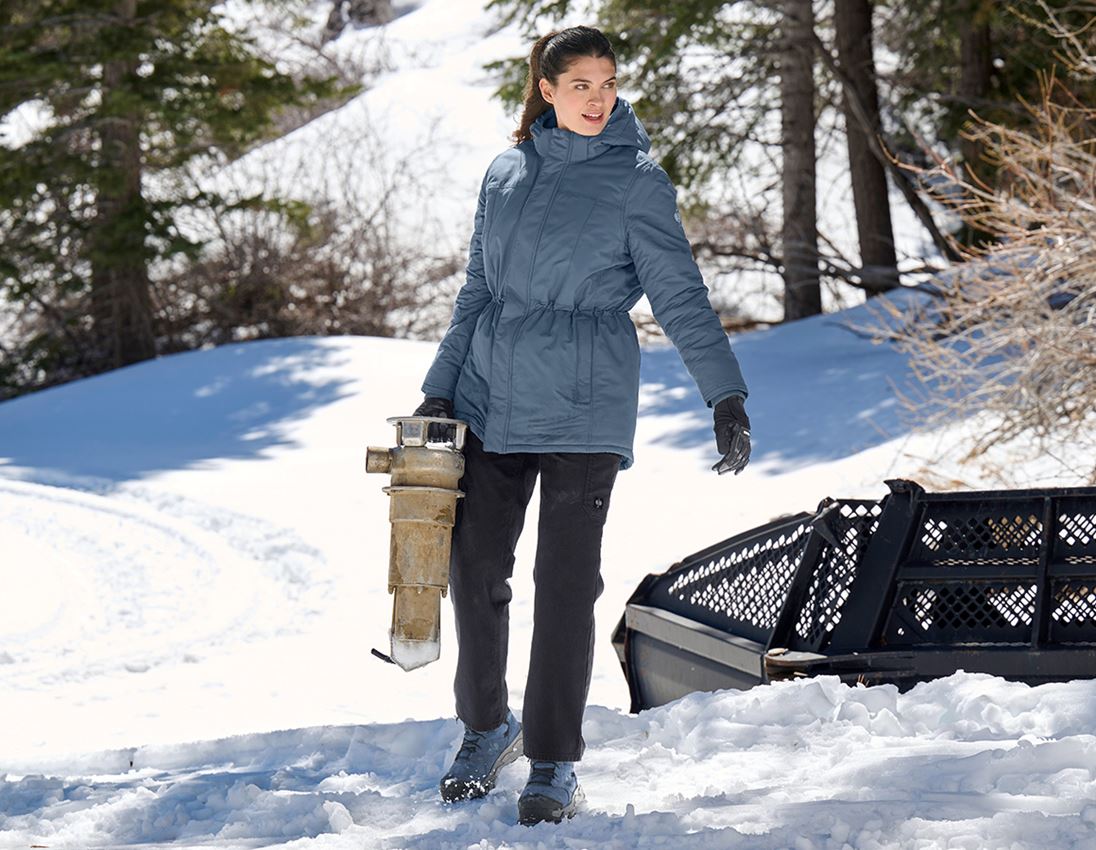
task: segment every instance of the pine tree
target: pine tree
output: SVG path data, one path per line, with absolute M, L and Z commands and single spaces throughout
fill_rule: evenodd
M 0 119 L 16 112 L 36 115 L 42 126 L 26 143 L 0 144 L 0 292 L 13 308 L 34 319 L 37 330 L 0 355 L 0 387 L 40 385 L 145 360 L 157 353 L 157 332 L 150 273 L 154 262 L 195 256 L 201 248 L 176 224 L 180 210 L 199 205 L 219 214 L 241 205 L 265 205 L 278 202 L 254 198 L 232 203 L 215 192 L 168 198 L 150 192 L 149 181 L 197 160 L 214 165 L 232 160 L 266 138 L 278 109 L 352 93 L 358 87 L 340 88 L 333 78 L 294 79 L 258 56 L 249 38 L 227 29 L 210 0 L 7 0 L 0 23 Z

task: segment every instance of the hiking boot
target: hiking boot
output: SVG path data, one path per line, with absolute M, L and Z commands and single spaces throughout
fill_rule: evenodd
M 439 784 L 441 796 L 447 803 L 484 797 L 494 786 L 498 774 L 503 767 L 517 759 L 522 753 L 522 740 L 521 725 L 508 709 L 506 720 L 498 728 L 485 732 L 478 732 L 466 727 L 462 744 L 451 766 Z
M 542 760 L 532 760 L 528 781 L 518 800 L 518 820 L 520 824 L 531 825 L 544 821 L 560 822 L 564 817 L 571 818 L 584 798 L 583 791 L 579 786 L 572 762 L 562 762 Z

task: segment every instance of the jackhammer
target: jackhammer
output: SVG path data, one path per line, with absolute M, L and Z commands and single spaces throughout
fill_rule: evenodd
M 396 447 L 390 448 L 367 447 L 366 472 L 391 474 L 391 484 L 382 489 L 390 495 L 390 555 L 388 589 L 394 596 L 389 656 L 374 649 L 373 654 L 410 672 L 440 658 L 440 599 L 447 594 L 451 542 L 458 498 L 464 495 L 457 485 L 464 472 L 463 450 L 467 425 L 459 420 L 431 417 L 391 417 L 385 421 L 396 426 Z

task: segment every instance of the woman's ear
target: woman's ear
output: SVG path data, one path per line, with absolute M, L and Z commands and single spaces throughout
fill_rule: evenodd
M 542 77 L 538 82 L 538 85 L 543 99 L 548 103 L 552 103 L 552 96 L 550 84 L 547 79 Z

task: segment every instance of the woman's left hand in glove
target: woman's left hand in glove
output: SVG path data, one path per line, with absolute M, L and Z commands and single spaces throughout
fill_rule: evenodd
M 750 434 L 750 422 L 744 408 L 744 399 L 738 395 L 732 395 L 718 402 L 714 407 L 714 429 L 717 445 L 717 449 L 722 457 L 712 468 L 720 474 L 733 470 L 736 475 L 742 471 L 749 462 L 751 449 Z

